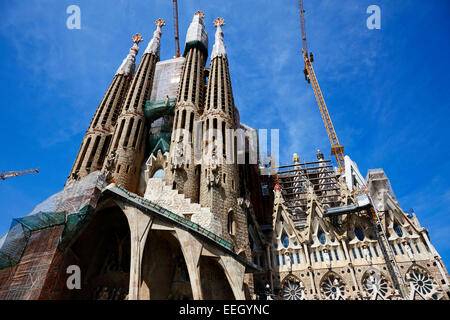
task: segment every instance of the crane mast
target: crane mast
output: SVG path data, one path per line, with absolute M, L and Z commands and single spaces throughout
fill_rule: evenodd
M 181 57 L 180 56 L 180 52 L 179 35 L 178 16 L 178 9 L 177 0 L 172 0 L 173 2 L 173 10 L 174 24 L 175 42 L 175 47 L 176 53 L 175 58 Z
M 13 171 L 2 173 L 0 173 L 0 180 L 5 180 L 8 178 L 14 177 L 21 176 L 29 174 L 39 173 L 38 168 L 33 168 L 35 169 L 31 169 L 20 171 Z
M 308 54 L 306 36 L 306 30 L 303 5 L 303 1 L 299 0 L 300 13 L 303 47 L 302 52 L 305 65 L 304 72 L 306 81 L 311 84 L 320 110 L 322 118 L 326 128 L 331 145 L 331 154 L 335 156 L 340 171 L 343 172 L 344 168 L 344 147 L 339 142 L 332 122 L 325 101 L 312 65 L 314 58 L 312 54 Z

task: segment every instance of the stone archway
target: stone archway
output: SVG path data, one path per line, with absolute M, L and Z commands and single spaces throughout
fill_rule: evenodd
M 178 240 L 172 235 L 171 231 L 151 230 L 148 235 L 143 254 L 141 272 L 141 286 L 139 296 L 139 300 L 192 300 L 193 298 L 189 276 L 185 261 Z
M 203 295 L 203 299 L 208 300 L 235 300 L 235 298 L 232 289 L 222 268 L 218 262 L 216 258 L 203 256 L 200 259 L 200 275 L 202 291 Z
M 127 219 L 122 210 L 117 206 L 112 206 L 95 212 L 91 221 L 85 226 L 76 240 L 69 248 L 78 261 L 75 263 L 80 267 L 81 273 L 81 290 L 71 290 L 71 298 L 78 299 L 111 300 L 122 300 L 127 298 L 129 287 L 130 263 L 130 231 Z

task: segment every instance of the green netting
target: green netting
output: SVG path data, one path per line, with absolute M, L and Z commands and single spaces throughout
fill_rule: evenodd
M 65 212 L 41 212 L 31 216 L 22 217 L 24 218 L 13 219 L 31 231 L 35 231 L 46 228 L 54 226 L 63 224 L 65 221 Z
M 147 119 L 148 119 L 150 123 L 159 118 L 166 115 L 173 115 L 175 106 L 176 100 L 174 97 L 173 99 L 169 99 L 157 101 L 148 101 L 146 102 L 145 111 L 145 115 Z
M 58 246 L 65 247 L 76 235 L 90 218 L 99 198 L 101 191 L 105 185 L 105 177 L 100 171 L 92 173 L 79 181 L 72 182 L 61 191 L 46 200 L 35 207 L 31 213 L 24 217 L 13 219 L 11 226 L 7 234 L 0 239 L 0 269 L 16 265 L 20 260 L 27 245 L 32 232 L 60 225 L 64 225 L 63 233 Z
M 183 57 L 186 57 L 188 51 L 192 48 L 197 48 L 203 53 L 206 58 L 208 57 L 208 50 L 202 42 L 198 40 L 195 41 L 187 42 L 185 48 L 183 55 Z
M 66 248 L 74 238 L 87 222 L 91 220 L 93 211 L 94 213 L 94 208 L 88 205 L 84 207 L 79 212 L 68 216 L 65 225 L 63 232 L 61 241 L 59 247 L 62 249 Z
M 155 135 L 149 135 L 149 149 L 151 150 L 150 154 L 154 154 L 156 155 L 158 150 L 161 150 L 162 154 L 163 154 L 170 151 L 170 145 L 171 133 L 161 132 L 159 134 Z

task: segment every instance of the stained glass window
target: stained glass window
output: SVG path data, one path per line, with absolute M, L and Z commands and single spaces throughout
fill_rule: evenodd
M 284 233 L 281 238 L 282 243 L 285 248 L 288 248 L 289 244 L 289 239 Z
M 320 231 L 319 231 L 317 236 L 319 241 L 321 244 L 325 244 L 326 240 L 326 238 L 324 232 Z
M 359 228 L 355 228 L 354 232 L 355 232 L 356 237 L 361 241 L 363 240 L 365 236 L 364 235 L 363 231 Z
M 402 237 L 403 233 L 401 227 L 396 223 L 394 223 L 394 227 L 393 227 L 395 232 L 396 232 L 399 237 Z

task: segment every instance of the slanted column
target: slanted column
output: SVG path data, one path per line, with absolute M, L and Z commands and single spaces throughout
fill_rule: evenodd
M 187 232 L 183 230 L 176 229 L 176 233 L 184 256 L 190 280 L 193 297 L 194 300 L 203 300 L 203 296 L 202 292 L 200 274 L 199 266 L 199 262 L 202 246 L 199 241 Z
M 128 300 L 139 300 L 140 294 L 142 268 L 142 258 L 148 234 L 153 219 L 136 208 L 122 204 L 120 205 L 126 216 L 130 227 L 131 249 L 130 272 L 129 287 Z

